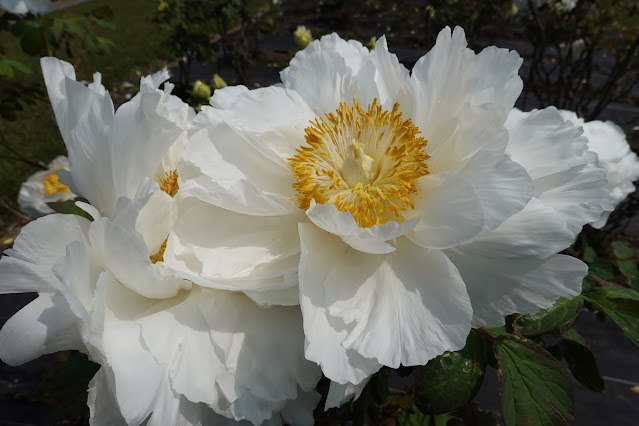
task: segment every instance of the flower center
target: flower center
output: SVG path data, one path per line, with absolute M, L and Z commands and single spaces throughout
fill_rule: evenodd
M 342 102 L 336 111 L 314 121 L 304 130 L 307 144 L 297 149 L 297 154 L 289 159 L 296 181 L 293 185 L 298 193 L 299 207 L 304 210 L 309 209 L 311 199 L 320 204 L 331 202 L 341 211 L 349 211 L 360 227 L 379 225 L 392 220 L 402 222 L 400 211 L 414 206 L 411 199 L 417 191 L 415 183 L 418 178 L 429 173 L 426 161 L 429 157 L 422 149 L 428 142 L 422 137 L 417 137 L 419 130 L 410 119 L 404 121 L 397 102 L 390 111 L 383 110 L 376 100 L 365 111 L 355 100 L 352 108 Z
M 179 188 L 178 181 L 177 182 L 178 177 L 177 170 L 166 172 L 164 178 L 159 176 L 155 179 L 158 183 L 161 190 L 165 192 L 172 197 L 175 196 Z
M 168 194 L 173 198 L 178 191 L 179 187 L 177 180 L 178 177 L 177 170 L 173 170 L 175 171 L 165 172 L 165 177 L 158 176 L 155 180 L 159 183 L 160 189 Z M 154 264 L 158 262 L 163 262 L 163 257 L 168 239 L 168 236 L 161 246 L 157 253 L 150 256 L 150 261 Z
M 43 185 L 45 194 L 49 195 L 56 194 L 64 192 L 69 191 L 69 187 L 65 185 L 59 181 L 59 176 L 54 172 L 47 175 L 43 181 Z

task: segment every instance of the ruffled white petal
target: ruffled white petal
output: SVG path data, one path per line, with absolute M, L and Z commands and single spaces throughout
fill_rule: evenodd
M 563 255 L 555 255 L 545 259 L 534 257 L 524 257 L 513 259 L 497 256 L 482 256 L 466 251 L 464 245 L 445 252 L 459 270 L 467 288 L 473 307 L 473 327 L 497 327 L 504 324 L 504 317 L 513 313 L 534 314 L 538 311 L 552 306 L 558 297 L 572 298 L 580 294 L 582 281 L 587 273 L 587 266 L 578 259 Z
M 341 319 L 330 316 L 324 302 L 325 292 L 323 284 L 329 271 L 328 265 L 332 266 L 332 262 L 336 255 L 325 243 L 327 239 L 349 247 L 337 238 L 308 224 L 300 224 L 299 229 L 302 246 L 302 253 L 299 270 L 300 282 L 300 303 L 304 320 L 303 324 L 306 338 L 305 351 L 306 358 L 320 365 L 324 374 L 332 380 L 341 383 L 351 383 L 358 384 L 379 370 L 383 366 L 373 359 L 367 359 L 354 350 L 343 348 L 342 343 L 348 333 L 348 328 Z
M 356 41 L 347 42 L 334 33 L 312 42 L 304 49 L 299 51 L 291 61 L 289 66 L 280 73 L 281 79 L 285 87 L 299 93 L 318 117 L 328 113 L 335 111 L 341 102 L 351 103 L 354 98 L 363 102 L 372 101 L 360 85 L 359 73 L 364 73 L 368 78 L 373 78 L 368 50 Z M 365 77 L 360 80 L 366 82 Z
M 331 203 L 317 204 L 312 199 L 311 204 L 306 213 L 310 220 L 316 225 L 324 230 L 340 237 L 345 243 L 358 250 L 366 253 L 377 254 L 389 253 L 395 250 L 393 246 L 385 241 L 394 239 L 410 231 L 419 221 L 421 217 L 413 217 L 400 224 L 393 221 L 385 223 L 381 225 L 376 225 L 366 228 L 362 228 L 358 226 L 350 212 L 337 210 L 336 206 Z
M 621 202 L 627 195 L 635 190 L 634 182 L 639 176 L 639 159 L 636 154 L 632 152 L 622 129 L 611 121 L 596 121 L 586 122 L 582 119 L 578 118 L 574 112 L 564 110 L 560 110 L 561 117 L 570 121 L 577 126 L 582 126 L 585 135 L 588 139 L 588 148 L 597 154 L 599 161 L 599 165 L 605 169 L 608 182 L 607 187 L 612 198 L 613 208 Z M 596 228 L 600 228 L 604 226 L 611 211 L 605 210 L 598 219 L 590 224 Z
M 342 384 L 332 381 L 330 385 L 326 400 L 324 409 L 327 410 L 331 408 L 339 407 L 352 399 L 357 400 L 366 386 L 372 377 L 370 376 L 355 386 L 351 383 Z
M 459 26 L 451 33 L 450 27 L 446 27 L 438 35 L 435 46 L 424 56 L 418 60 L 412 72 L 411 77 L 416 102 L 413 120 L 429 143 L 429 150 L 435 150 L 451 136 L 456 128 L 461 109 L 471 98 L 475 90 L 477 78 L 477 71 L 475 61 L 475 55 L 467 46 L 464 32 Z
M 424 176 L 417 181 L 419 195 L 414 199 L 415 209 L 403 212 L 404 216 L 413 215 L 421 216 L 421 220 L 406 236 L 420 246 L 428 248 L 444 248 L 456 245 L 473 238 L 481 232 L 485 223 L 481 199 L 472 184 L 462 177 L 452 173 L 447 172 Z
M 298 213 L 299 209 L 294 201 L 295 193 L 292 184 L 294 180 L 291 173 L 263 156 L 235 131 L 224 124 L 198 131 L 191 137 L 184 151 L 184 161 L 178 168 L 181 192 L 195 196 L 206 202 L 240 213 L 264 216 L 269 216 Z
M 411 92 L 409 72 L 398 60 L 396 55 L 389 52 L 385 36 L 382 36 L 376 43 L 374 50 L 370 53 L 370 58 L 376 70 L 374 82 L 375 86 L 375 90 L 378 94 L 378 104 L 387 110 L 391 110 L 395 103 L 399 102 L 401 112 L 408 117 L 412 117 L 414 108 L 414 100 Z
M 295 217 L 280 216 L 270 217 L 245 215 L 229 211 L 200 201 L 194 198 L 186 198 L 179 203 L 179 220 L 169 238 L 164 258 L 164 264 L 201 285 L 215 287 L 225 281 L 226 285 L 218 288 L 232 289 L 235 280 L 250 280 L 269 279 L 293 272 L 297 269 L 299 246 Z
M 486 102 L 492 102 L 502 105 L 506 111 L 510 111 L 513 107 L 523 88 L 523 82 L 519 76 L 518 72 L 523 60 L 517 52 L 491 46 L 484 49 L 475 57 L 476 65 L 478 72 L 478 80 L 476 88 L 477 92 L 473 96 L 473 103 L 478 104 Z
M 13 366 L 19 365 L 37 358 L 42 355 L 64 350 L 82 350 L 84 346 L 76 323 L 76 319 L 63 296 L 44 293 L 41 293 L 38 297 L 15 314 L 6 322 L 0 331 L 0 358 L 6 363 Z
M 66 254 L 66 245 L 77 239 L 82 241 L 91 223 L 87 219 L 73 215 L 56 214 L 40 218 L 26 225 L 16 239 L 13 248 L 6 250 L 0 262 L 1 273 L 0 278 L 0 294 L 27 292 L 46 292 L 55 293 L 60 287 L 60 282 L 52 272 L 52 268 L 59 258 Z

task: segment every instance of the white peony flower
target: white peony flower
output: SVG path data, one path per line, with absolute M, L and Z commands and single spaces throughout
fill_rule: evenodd
M 33 218 L 36 218 L 56 212 L 46 203 L 60 202 L 74 199 L 77 196 L 70 191 L 68 186 L 60 182 L 58 174 L 60 170 L 68 170 L 69 166 L 68 159 L 64 156 L 57 156 L 48 166 L 48 170 L 39 171 L 28 178 L 21 186 L 18 198 L 18 202 L 22 211 Z
M 21 15 L 29 13 L 40 14 L 48 11 L 51 1 L 49 0 L 0 0 L 0 9 L 3 9 L 11 13 Z
M 174 171 L 187 136 L 187 128 L 195 113 L 192 108 L 170 93 L 174 86 L 167 82 L 163 91 L 157 88 L 170 77 L 166 69 L 153 75 L 141 78 L 140 93 L 124 104 L 115 112 L 111 98 L 101 83 L 100 73 L 94 73 L 94 82 L 86 86 L 76 81 L 72 65 L 54 58 L 41 58 L 44 78 L 58 125 L 68 151 L 70 174 L 60 173 L 60 180 L 69 186 L 73 192 L 84 197 L 103 215 L 109 217 L 113 214 L 117 200 L 121 196 L 132 198 L 145 178 L 153 179 L 166 176 Z
M 613 208 L 623 201 L 629 194 L 635 191 L 634 181 L 639 178 L 639 159 L 635 153 L 631 151 L 624 132 L 620 127 L 611 121 L 604 122 L 597 120 L 586 122 L 572 111 L 560 110 L 562 117 L 575 125 L 583 128 L 584 135 L 588 138 L 588 148 L 599 156 L 599 166 L 605 168 L 608 182 L 607 186 L 613 201 Z M 604 211 L 596 221 L 592 222 L 591 226 L 600 229 L 606 224 L 611 211 Z
M 507 313 L 533 312 L 551 305 L 556 298 L 577 296 L 587 268 L 580 260 L 555 254 L 570 245 L 582 226 L 600 215 L 606 204 L 605 178 L 579 130 L 564 122 L 554 108 L 517 122 L 505 123 L 523 84 L 517 73 L 522 60 L 515 52 L 489 47 L 477 55 L 467 48 L 463 30 L 446 28 L 439 34 L 436 45 L 409 73 L 388 50 L 383 37 L 371 52 L 355 40 L 346 42 L 333 33 L 301 50 L 281 74 L 282 84 L 254 90 L 234 86 L 217 91 L 195 120 L 179 171 L 182 191 L 193 196 L 182 223 L 177 224 L 167 243 L 166 266 L 204 286 L 237 285 L 244 279 L 266 279 L 299 271 L 299 288 L 306 340 L 306 357 L 320 365 L 325 375 L 335 382 L 329 405 L 336 405 L 358 392 L 360 385 L 380 367 L 423 364 L 445 351 L 462 349 L 472 325 L 499 326 Z
M 93 425 L 130 424 L 181 424 L 186 425 L 242 423 L 263 424 L 313 424 L 312 412 L 320 397 L 313 390 L 320 376 L 319 368 L 304 358 L 301 313 L 298 306 L 265 307 L 273 303 L 293 305 L 286 290 L 274 291 L 273 297 L 262 297 L 263 290 L 283 287 L 284 278 L 244 280 L 242 288 L 246 293 L 201 287 L 176 276 L 163 262 L 169 251 L 165 243 L 177 223 L 188 218 L 180 215 L 181 206 L 190 202 L 180 194 L 176 168 L 191 115 L 189 107 L 156 88 L 167 73 L 142 78 L 141 93 L 114 113 L 109 97 L 98 82 L 88 87 L 75 82 L 67 64 L 47 57 L 42 65 L 53 106 L 71 157 L 70 172 L 81 191 L 94 205 L 79 203 L 95 220 L 69 215 L 50 215 L 25 226 L 13 249 L 0 262 L 0 293 L 35 291 L 40 296 L 8 321 L 0 332 L 0 358 L 13 366 L 61 349 L 79 349 L 102 366 L 90 385 L 89 402 Z

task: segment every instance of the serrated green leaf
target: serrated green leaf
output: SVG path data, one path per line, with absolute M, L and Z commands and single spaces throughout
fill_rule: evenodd
M 417 379 L 415 391 L 415 403 L 419 410 L 427 414 L 441 414 L 450 412 L 468 403 L 475 395 L 482 383 L 487 362 L 487 348 L 484 340 L 476 331 L 472 330 L 467 339 L 466 346 L 459 352 L 447 352 L 432 360 L 426 365 L 417 368 Z
M 627 283 L 631 288 L 635 290 L 639 290 L 639 269 L 637 263 L 633 261 L 629 260 L 618 260 L 618 267 L 622 274 L 626 277 Z
M 619 241 L 614 241 L 611 245 L 613 249 L 615 256 L 619 259 L 623 260 L 632 258 L 637 255 L 637 251 L 633 248 Z
M 516 332 L 523 335 L 537 335 L 550 332 L 550 331 L 572 324 L 576 319 L 580 312 L 583 305 L 583 299 L 579 296 L 572 299 L 566 299 L 560 298 L 553 307 L 541 311 L 535 315 L 522 315 L 517 318 L 514 323 L 514 327 Z
M 618 273 L 618 269 L 613 263 L 599 260 L 597 260 L 589 265 L 588 275 L 598 279 L 606 280 L 610 280 L 614 278 Z
M 604 389 L 604 381 L 600 374 L 596 360 L 589 347 L 585 344 L 585 340 L 579 334 L 579 338 L 562 339 L 561 344 L 564 356 L 570 370 L 573 375 L 581 384 L 590 389 L 597 392 L 602 392 Z
M 639 346 L 639 293 L 633 290 L 620 287 L 607 287 L 605 288 L 597 288 L 581 293 L 585 298 L 596 307 L 610 317 L 633 342 Z
M 531 341 L 514 335 L 502 335 L 497 338 L 494 345 L 495 355 L 498 361 L 498 377 L 501 411 L 506 426 L 535 425 L 565 425 L 571 419 L 574 412 L 574 404 L 572 384 L 569 374 L 563 366 L 545 350 Z
M 499 335 L 507 333 L 507 330 L 505 326 L 501 326 L 501 327 L 488 328 L 482 327 L 482 331 L 483 330 L 492 336 L 495 337 L 499 336 Z
M 574 328 L 571 328 L 562 333 L 561 338 L 565 340 L 570 340 L 576 343 L 580 344 L 584 346 L 589 347 L 588 343 L 585 340 Z

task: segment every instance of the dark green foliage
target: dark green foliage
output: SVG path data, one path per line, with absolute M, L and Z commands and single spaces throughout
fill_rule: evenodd
M 498 360 L 498 375 L 501 410 L 506 425 L 562 425 L 572 418 L 574 407 L 572 384 L 568 373 L 563 366 L 544 349 L 527 339 L 513 335 L 506 334 L 498 337 L 495 344 L 495 354 Z
M 475 395 L 482 383 L 487 363 L 487 351 L 485 340 L 474 330 L 468 337 L 465 349 L 457 352 L 447 352 L 432 360 L 426 365 L 417 369 L 417 376 L 415 392 L 415 404 L 424 414 L 441 414 L 450 412 L 469 403 Z

